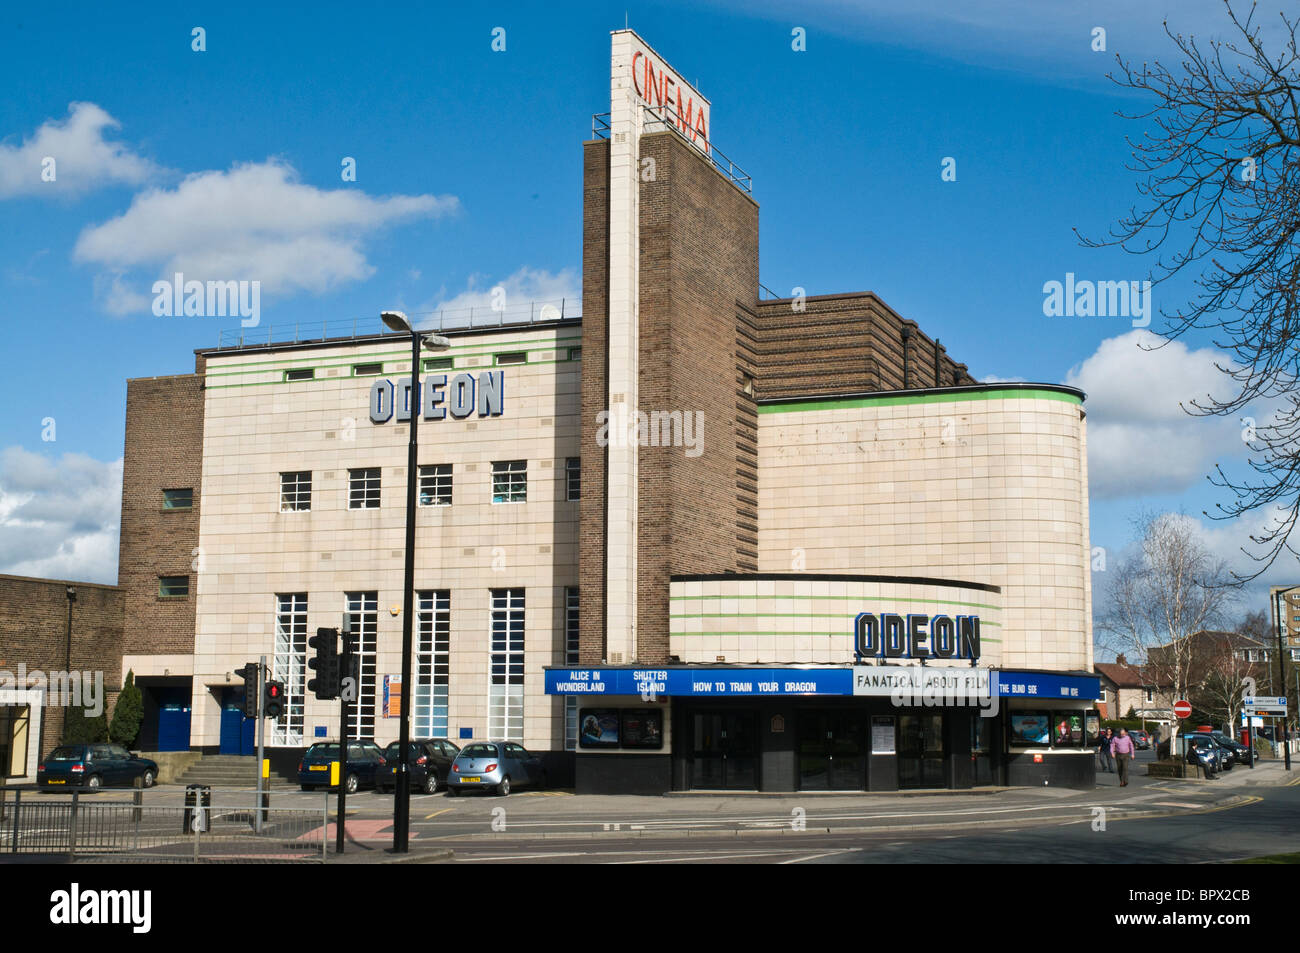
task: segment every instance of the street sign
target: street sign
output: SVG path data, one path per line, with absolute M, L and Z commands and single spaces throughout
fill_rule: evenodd
M 1243 708 L 1248 714 L 1266 713 L 1287 714 L 1287 700 L 1285 696 L 1243 696 Z
M 1174 714 L 1177 718 L 1182 719 L 1188 718 L 1191 714 L 1192 708 L 1189 702 L 1185 700 L 1178 700 L 1173 707 Z

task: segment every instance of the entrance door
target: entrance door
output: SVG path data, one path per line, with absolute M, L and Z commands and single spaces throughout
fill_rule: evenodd
M 937 788 L 945 786 L 943 754 L 943 716 L 935 714 L 901 715 L 898 721 L 898 765 L 900 789 L 915 788 Z
M 993 734 L 993 719 L 981 717 L 976 713 L 971 719 L 971 742 L 972 786 L 985 786 L 994 784 L 993 774 L 991 741 Z
M 866 750 L 866 732 L 865 719 L 861 714 L 816 711 L 802 713 L 799 722 L 799 761 L 801 790 L 863 790 L 865 786 Z
M 221 718 L 219 753 L 225 755 L 251 755 L 255 753 L 255 738 L 254 731 L 256 719 L 246 719 L 243 715 L 243 690 L 226 689 L 223 694 Z
M 694 715 L 691 787 L 695 789 L 732 789 L 755 790 L 757 786 L 757 739 L 754 714 L 750 712 L 733 713 L 699 713 Z

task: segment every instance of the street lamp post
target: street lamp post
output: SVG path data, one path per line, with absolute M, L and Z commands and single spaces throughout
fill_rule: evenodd
M 404 314 L 398 310 L 381 312 L 381 319 L 391 330 L 412 335 L 411 383 L 408 399 L 410 413 L 408 448 L 403 609 L 402 664 L 399 723 L 399 759 L 394 798 L 393 852 L 406 853 L 409 845 L 410 741 L 409 720 L 413 638 L 414 566 L 418 439 L 418 422 L 422 408 L 420 389 L 420 351 L 422 343 L 432 350 L 443 350 L 450 346 L 448 340 L 440 335 L 426 335 L 414 329 Z
M 1282 634 L 1286 624 L 1286 594 L 1300 588 L 1300 586 L 1294 586 L 1279 592 L 1276 607 L 1278 614 L 1277 623 L 1275 627 L 1278 651 L 1279 683 L 1282 696 L 1286 695 L 1285 663 L 1284 644 Z M 1282 740 L 1284 752 L 1285 768 L 1288 772 L 1292 769 L 1289 742 L 1288 720 L 1289 714 L 1284 712 L 1282 719 Z M 1300 707 L 1300 697 L 1296 704 Z

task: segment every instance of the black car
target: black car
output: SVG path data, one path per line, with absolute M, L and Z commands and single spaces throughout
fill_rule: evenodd
M 132 786 L 139 777 L 143 788 L 153 787 L 158 775 L 158 767 L 155 761 L 134 756 L 120 745 L 107 743 L 57 746 L 37 767 L 37 786 L 49 790 L 72 787 L 82 787 L 96 790 L 108 786 Z
M 1207 777 L 1212 778 L 1219 772 L 1231 770 L 1235 760 L 1235 756 L 1208 733 L 1198 732 L 1189 734 L 1186 739 L 1187 759 L 1188 763 L 1199 763 L 1205 770 Z
M 378 772 L 386 768 L 386 762 L 381 751 L 375 743 L 368 741 L 350 742 L 345 774 L 343 783 L 347 793 L 353 793 L 360 787 L 374 786 Z M 331 764 L 340 760 L 340 746 L 338 742 L 323 742 L 313 744 L 306 750 L 298 766 L 299 779 L 302 790 L 309 791 L 321 787 L 331 787 Z
M 421 791 L 426 794 L 434 794 L 440 785 L 445 785 L 452 763 L 460 750 L 456 745 L 446 739 L 419 739 L 410 741 L 409 767 L 410 771 L 410 788 L 412 792 Z M 383 750 L 388 769 L 377 773 L 375 784 L 378 791 L 382 793 L 396 787 L 396 774 L 400 760 L 400 743 L 394 740 Z
M 1235 762 L 1239 764 L 1249 764 L 1250 752 L 1247 746 L 1233 739 L 1221 731 L 1216 730 L 1209 733 L 1220 744 L 1233 754 Z

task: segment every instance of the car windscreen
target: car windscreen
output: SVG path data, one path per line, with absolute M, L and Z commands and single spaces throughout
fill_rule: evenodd
M 400 742 L 391 742 L 384 750 L 383 755 L 388 760 L 397 760 L 400 755 Z M 416 743 L 409 743 L 408 748 L 410 753 L 409 757 L 413 760 L 417 758 L 424 753 Z
M 337 744 L 319 744 L 317 745 L 312 745 L 307 751 L 304 757 L 314 759 L 318 759 L 325 758 L 337 760 L 340 753 L 340 746 Z
M 83 756 L 83 750 L 81 747 L 69 746 L 63 746 L 55 749 L 46 760 L 49 761 L 75 761 L 82 760 Z
M 498 751 L 496 746 L 487 744 L 470 744 L 460 751 L 460 757 L 473 758 L 494 758 L 498 757 Z

